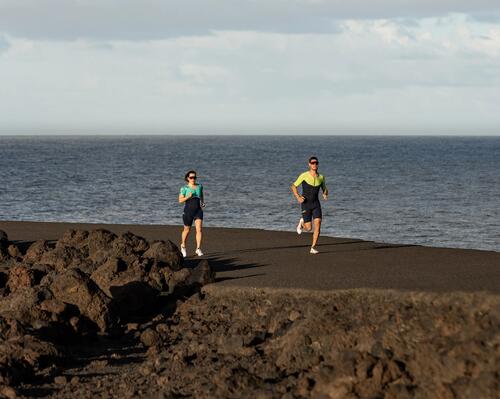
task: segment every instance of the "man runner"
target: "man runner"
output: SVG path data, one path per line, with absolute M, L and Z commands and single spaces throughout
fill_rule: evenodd
M 328 191 L 324 176 L 318 173 L 318 167 L 319 163 L 317 158 L 313 156 L 309 160 L 309 170 L 301 174 L 292 185 L 291 189 L 297 200 L 301 205 L 302 216 L 297 227 L 297 233 L 301 234 L 302 230 L 311 231 L 312 227 L 311 219 L 314 219 L 314 230 L 312 244 L 310 251 L 311 254 L 317 254 L 320 252 L 315 248 L 319 237 L 321 225 L 322 214 L 321 205 L 318 197 L 320 188 L 322 189 L 324 199 L 327 200 L 328 196 Z M 302 195 L 298 194 L 298 185 L 302 185 Z

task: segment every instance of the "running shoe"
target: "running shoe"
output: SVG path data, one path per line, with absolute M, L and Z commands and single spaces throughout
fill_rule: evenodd
M 311 254 L 318 254 L 319 252 L 319 251 L 312 247 L 311 246 L 310 253 Z
M 302 234 L 302 230 L 304 221 L 302 217 L 299 221 L 299 222 L 296 229 L 298 235 Z
M 182 256 L 185 258 L 187 255 L 186 247 L 182 245 L 181 246 L 180 248 Z
M 197 250 L 196 248 L 195 254 L 200 257 L 201 256 L 203 256 L 204 255 L 201 249 L 199 247 Z

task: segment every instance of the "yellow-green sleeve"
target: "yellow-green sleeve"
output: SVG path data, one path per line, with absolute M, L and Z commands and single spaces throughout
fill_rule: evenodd
M 293 184 L 296 187 L 298 187 L 304 180 L 303 174 L 301 174 Z

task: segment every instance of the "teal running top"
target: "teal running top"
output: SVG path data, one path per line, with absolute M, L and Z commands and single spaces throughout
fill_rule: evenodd
M 190 192 L 192 193 L 192 197 L 203 198 L 203 186 L 200 184 L 198 184 L 193 188 L 186 184 L 187 185 L 182 186 L 180 190 L 180 195 L 187 196 Z

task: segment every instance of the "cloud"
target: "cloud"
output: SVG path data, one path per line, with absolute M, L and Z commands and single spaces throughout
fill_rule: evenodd
M 4 36 L 0 35 L 0 53 L 7 50 L 10 46 L 9 42 L 7 40 Z
M 222 129 L 237 131 L 296 130 L 327 129 L 357 128 L 366 132 L 386 127 L 411 129 L 424 128 L 500 128 L 500 117 L 496 109 L 500 99 L 500 27 L 495 24 L 472 22 L 464 15 L 455 14 L 437 18 L 423 19 L 414 24 L 389 19 L 340 21 L 335 33 L 287 33 L 254 31 L 214 31 L 209 35 L 175 37 L 149 41 L 80 39 L 75 41 L 59 41 L 9 38 L 10 48 L 2 60 L 3 83 L 0 93 L 0 106 L 5 111 L 0 126 L 5 132 L 10 127 L 99 129 L 106 132 L 110 129 L 140 132 L 149 129 L 162 132 L 216 132 Z
M 286 33 L 332 33 L 338 30 L 337 21 L 345 19 L 404 19 L 409 23 L 415 19 L 445 15 L 451 13 L 463 13 L 482 19 L 500 14 L 500 3 L 487 0 L 411 0 L 403 2 L 399 0 L 381 0 L 376 2 L 365 0 L 202 0 L 49 0 L 0 0 L 0 31 L 12 36 L 40 39 L 73 40 L 80 38 L 112 40 L 148 40 L 179 36 L 206 35 L 213 31 L 230 30 L 244 30 Z
M 500 11 L 499 7 L 496 7 L 496 9 L 494 9 L 483 11 L 472 12 L 469 14 L 472 20 L 485 22 L 490 23 L 496 23 L 500 22 Z

